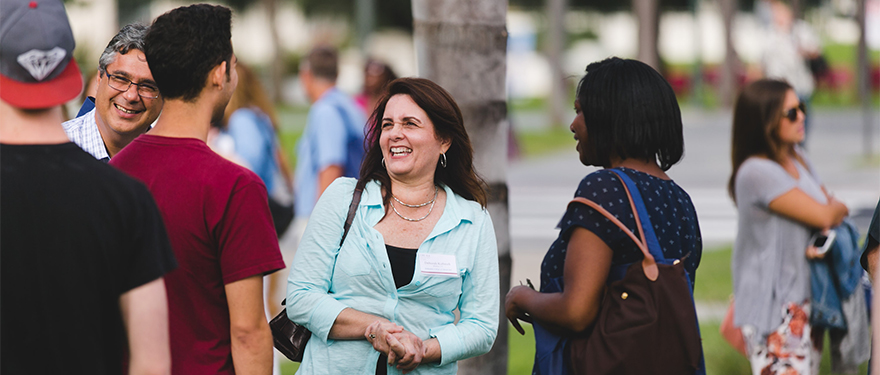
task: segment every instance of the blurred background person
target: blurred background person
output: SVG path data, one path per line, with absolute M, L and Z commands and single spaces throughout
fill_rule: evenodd
M 309 111 L 306 125 L 301 138 L 296 146 L 297 160 L 294 183 L 295 207 L 294 235 L 299 239 L 316 202 L 325 189 L 338 177 L 358 177 L 364 153 L 364 129 L 366 118 L 363 112 L 351 97 L 337 88 L 336 83 L 339 70 L 339 61 L 337 49 L 327 46 L 320 46 L 312 49 L 306 56 L 300 66 L 299 76 L 308 98 L 313 103 Z
M 216 144 L 211 148 L 218 147 L 221 154 L 256 173 L 264 183 L 268 191 L 269 205 L 278 238 L 283 236 L 293 219 L 292 181 L 288 163 L 278 139 L 278 122 L 275 109 L 254 71 L 240 61 L 235 68 L 238 74 L 239 81 L 220 123 L 220 134 L 215 134 L 208 142 Z M 270 319 L 282 309 L 280 302 L 283 298 L 283 291 L 286 274 L 281 270 L 265 277 L 267 313 Z M 286 254 L 285 265 L 292 261 L 292 254 Z M 279 357 L 276 352 L 275 359 L 276 374 Z M 284 247 L 281 254 L 285 255 Z
M 809 243 L 812 233 L 839 225 L 848 213 L 847 207 L 826 192 L 808 159 L 798 145 L 804 140 L 804 107 L 793 87 L 782 81 L 764 79 L 751 83 L 739 94 L 734 108 L 732 138 L 732 173 L 729 179 L 728 188 L 738 210 L 738 229 L 732 256 L 733 285 L 735 298 L 734 325 L 741 328 L 753 374 L 817 374 L 821 357 L 821 341 L 815 342 L 810 334 L 821 336 L 821 330 L 811 330 L 810 317 L 811 281 L 808 260 L 821 257 Z
M 84 82 L 84 89 L 80 96 L 80 100 L 83 103 L 77 113 L 74 117 L 79 117 L 87 113 L 93 109 L 95 104 L 95 97 L 97 93 L 97 86 L 100 80 L 97 70 L 87 74 Z
M 369 146 L 359 180 L 345 178 L 336 180 L 318 201 L 296 255 L 288 280 L 287 317 L 312 331 L 298 374 L 395 374 L 401 371 L 416 374 L 457 374 L 457 361 L 489 352 L 495 339 L 498 325 L 499 278 L 495 232 L 488 212 L 485 185 L 473 170 L 473 151 L 459 107 L 447 91 L 427 79 L 403 78 L 393 81 L 370 119 Z M 363 191 L 350 231 L 340 248 L 343 227 L 355 189 Z
M 355 101 L 364 111 L 368 115 L 373 112 L 379 99 L 384 92 L 386 85 L 398 77 L 388 64 L 372 58 L 368 58 L 364 68 L 364 79 L 363 90 L 359 94 L 355 96 Z
M 253 69 L 242 63 L 238 63 L 236 67 L 239 78 L 239 82 L 225 111 L 221 124 L 221 129 L 232 138 L 234 154 L 240 158 L 244 165 L 258 175 L 267 188 L 276 229 L 279 238 L 283 235 L 293 218 L 292 189 L 292 178 L 287 160 L 280 146 L 278 135 L 278 121 L 275 109 Z
M 789 5 L 779 0 L 770 0 L 768 5 L 764 5 L 770 12 L 771 21 L 764 40 L 764 48 L 761 58 L 761 64 L 765 78 L 784 80 L 790 84 L 802 104 L 808 111 L 815 86 L 815 81 L 809 65 L 809 60 L 820 56 L 821 48 L 819 39 L 812 27 L 803 21 L 796 19 Z M 809 126 L 809 120 L 804 120 L 805 133 L 801 145 L 805 142 Z

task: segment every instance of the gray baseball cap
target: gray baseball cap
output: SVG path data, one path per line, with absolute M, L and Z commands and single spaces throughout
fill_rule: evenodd
M 0 5 L 0 99 L 16 107 L 28 109 L 47 108 L 62 104 L 78 96 L 82 89 L 82 77 L 73 55 L 75 43 L 64 6 L 60 0 L 1 0 Z

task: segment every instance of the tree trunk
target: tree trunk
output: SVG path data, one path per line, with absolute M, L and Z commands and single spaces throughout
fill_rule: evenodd
M 506 92 L 506 51 L 507 39 L 506 22 L 507 0 L 413 0 L 414 40 L 419 75 L 434 81 L 450 92 L 460 107 L 475 153 L 475 168 L 489 185 L 489 213 L 493 219 L 498 246 L 500 273 L 500 297 L 505 296 L 510 287 L 510 247 L 506 166 L 508 130 Z M 459 374 L 507 374 L 507 321 L 503 314 L 503 297 L 500 304 L 498 337 L 492 350 L 486 355 L 459 362 Z
M 803 19 L 803 4 L 801 0 L 791 0 L 791 3 L 790 3 L 792 14 L 795 20 L 799 19 Z
M 549 100 L 550 119 L 553 126 L 565 125 L 566 112 L 570 105 L 568 98 L 568 88 L 562 66 L 562 57 L 566 39 L 566 34 L 564 18 L 567 5 L 567 0 L 547 0 L 546 4 L 546 8 L 548 19 L 547 30 L 548 36 L 546 40 L 546 52 L 552 75 L 551 90 Z
M 367 55 L 367 43 L 375 25 L 375 0 L 356 0 L 356 12 L 355 16 L 357 28 L 357 32 L 358 46 L 362 55 L 366 57 Z
M 733 101 L 738 87 L 737 78 L 737 74 L 739 67 L 739 60 L 733 44 L 733 23 L 736 12 L 738 8 L 737 4 L 737 0 L 720 0 L 720 7 L 722 15 L 725 34 L 725 58 L 722 67 L 721 77 L 719 91 L 719 101 L 723 107 L 729 108 L 733 105 Z
M 859 26 L 859 37 L 857 51 L 858 56 L 856 69 L 858 86 L 858 94 L 862 109 L 863 131 L 863 155 L 868 158 L 873 155 L 873 113 L 870 103 L 871 101 L 869 64 L 866 41 L 866 17 L 867 5 L 865 0 L 858 0 L 857 5 L 856 20 Z
M 632 0 L 633 11 L 636 16 L 638 24 L 638 50 L 637 59 L 652 67 L 660 73 L 661 69 L 658 48 L 659 13 L 658 0 Z
M 270 99 L 276 103 L 280 100 L 282 87 L 283 75 L 283 59 L 276 19 L 277 15 L 277 4 L 278 0 L 261 0 L 265 8 L 272 47 L 272 51 L 270 71 L 271 80 L 270 93 Z

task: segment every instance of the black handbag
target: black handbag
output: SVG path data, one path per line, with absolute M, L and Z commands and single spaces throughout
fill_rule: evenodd
M 306 345 L 312 333 L 304 327 L 291 321 L 287 316 L 286 308 L 280 312 L 269 322 L 275 348 L 293 362 L 301 362 Z M 353 221 L 363 190 L 359 188 L 354 191 L 352 200 L 344 226 L 344 230 L 339 245 L 341 247 L 347 235 Z M 286 305 L 286 299 L 281 302 L 282 307 Z
M 694 374 L 700 368 L 702 361 L 702 346 L 692 293 L 683 263 L 679 260 L 666 259 L 661 250 L 640 194 L 632 180 L 622 172 L 612 171 L 620 178 L 628 195 L 641 240 L 611 214 L 594 202 L 578 197 L 571 201 L 588 205 L 612 221 L 637 244 L 644 255 L 643 261 L 629 264 L 622 279 L 611 282 L 605 289 L 598 316 L 590 334 L 571 339 L 569 349 L 570 373 L 576 375 L 591 374 Z
M 288 204 L 283 204 L 271 196 L 268 196 L 268 203 L 278 239 L 281 238 L 288 229 L 294 218 L 294 205 L 292 202 Z

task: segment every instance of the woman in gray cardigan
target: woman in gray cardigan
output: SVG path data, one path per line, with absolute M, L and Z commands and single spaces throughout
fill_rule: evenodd
M 807 259 L 822 257 L 808 244 L 812 233 L 839 225 L 848 212 L 846 206 L 826 192 L 806 156 L 798 146 L 804 139 L 804 108 L 791 86 L 785 82 L 765 79 L 751 83 L 740 93 L 734 109 L 732 147 L 732 172 L 728 187 L 738 209 L 738 231 L 734 247 L 732 264 L 735 299 L 734 324 L 742 329 L 753 374 L 816 374 L 821 356 L 821 341 L 813 343 L 809 322 L 810 306 L 810 270 Z

